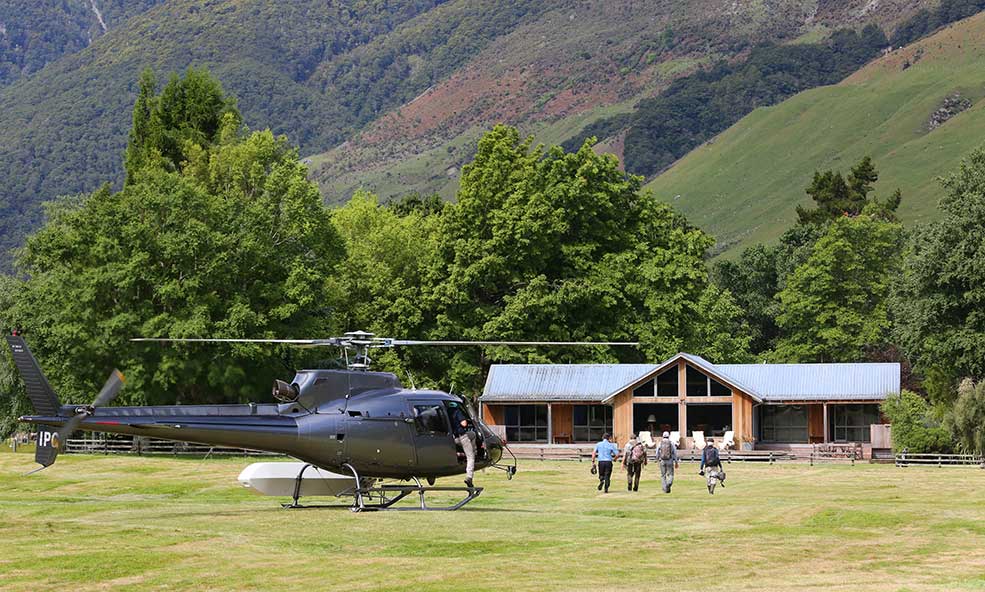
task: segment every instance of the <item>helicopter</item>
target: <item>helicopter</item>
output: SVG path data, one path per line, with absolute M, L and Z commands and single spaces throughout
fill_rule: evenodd
M 452 434 L 450 416 L 465 417 L 469 429 L 476 433 L 474 469 L 499 468 L 511 479 L 517 470 L 515 455 L 510 464 L 502 458 L 509 449 L 506 442 L 486 425 L 463 397 L 438 390 L 406 389 L 393 373 L 371 371 L 370 350 L 407 346 L 633 346 L 630 342 L 424 341 L 377 337 L 365 331 L 346 332 L 344 336 L 315 339 L 138 338 L 131 341 L 169 343 L 249 343 L 341 348 L 346 369 L 299 369 L 290 382 L 275 380 L 271 391 L 276 403 L 108 407 L 125 383 L 125 376 L 116 369 L 90 405 L 62 405 L 18 329 L 5 336 L 36 414 L 18 420 L 39 426 L 35 460 L 40 466 L 33 473 L 53 465 L 69 435 L 78 430 L 125 434 L 273 452 L 299 459 L 289 470 L 297 470 L 288 492 L 282 487 L 264 487 L 264 480 L 271 482 L 282 476 L 285 463 L 258 463 L 244 471 L 239 480 L 249 486 L 251 474 L 259 489 L 292 496 L 285 508 L 314 507 L 300 504 L 298 499 L 310 490 L 325 491 L 312 485 L 319 477 L 346 484 L 326 489 L 337 497 L 352 497 L 349 508 L 354 511 L 399 509 L 458 510 L 484 491 L 466 479 L 466 487 L 434 486 L 437 478 L 465 474 L 467 458 Z M 433 507 L 426 504 L 426 495 L 435 491 L 461 493 L 464 497 L 449 506 Z M 394 505 L 412 493 L 419 496 L 418 507 Z

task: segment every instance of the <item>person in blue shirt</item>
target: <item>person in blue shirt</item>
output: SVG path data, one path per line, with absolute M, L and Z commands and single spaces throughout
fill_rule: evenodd
M 606 433 L 601 441 L 597 443 L 593 451 L 592 458 L 593 468 L 595 468 L 597 463 L 597 469 L 599 480 L 598 490 L 608 493 L 613 466 L 613 462 L 619 458 L 620 452 L 618 446 L 610 441 L 611 435 Z

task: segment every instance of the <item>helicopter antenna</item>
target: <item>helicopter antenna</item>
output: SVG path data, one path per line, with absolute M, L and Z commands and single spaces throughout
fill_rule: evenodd
M 412 390 L 417 390 L 412 373 L 408 370 L 407 373 L 409 380 L 410 381 Z

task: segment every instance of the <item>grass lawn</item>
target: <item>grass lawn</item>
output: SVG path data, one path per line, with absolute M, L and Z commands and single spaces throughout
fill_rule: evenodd
M 278 499 L 258 496 L 236 484 L 236 475 L 251 461 L 243 458 L 206 460 L 87 456 L 63 456 L 55 466 L 27 478 L 22 475 L 33 466 L 31 455 L 0 453 L 0 590 L 57 590 L 511 590 L 944 590 L 985 589 L 985 472 L 975 468 L 899 468 L 883 465 L 729 465 L 727 488 L 709 496 L 693 464 L 683 464 L 672 495 L 660 493 L 657 468 L 649 466 L 639 493 L 624 492 L 620 473 L 609 495 L 597 493 L 586 463 L 525 461 L 513 482 L 497 471 L 476 476 L 487 491 L 464 510 L 448 513 L 391 512 L 355 514 L 343 509 L 281 510 Z

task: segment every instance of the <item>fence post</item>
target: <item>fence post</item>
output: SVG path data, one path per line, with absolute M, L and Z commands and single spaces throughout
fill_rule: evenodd
M 772 450 L 769 454 L 769 463 L 770 465 L 774 464 L 774 458 Z

